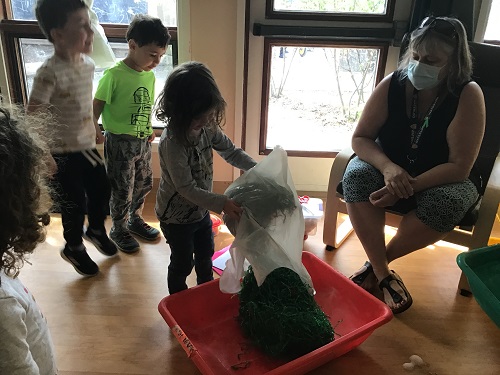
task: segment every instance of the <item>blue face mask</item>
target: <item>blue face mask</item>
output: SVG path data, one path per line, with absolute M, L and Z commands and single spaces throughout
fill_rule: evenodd
M 422 90 L 432 88 L 436 86 L 440 81 L 438 78 L 439 73 L 443 67 L 437 67 L 422 63 L 415 60 L 411 60 L 409 64 L 407 70 L 407 74 L 408 78 L 417 90 Z

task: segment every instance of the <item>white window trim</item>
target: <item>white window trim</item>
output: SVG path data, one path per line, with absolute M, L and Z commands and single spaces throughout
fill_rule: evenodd
M 0 92 L 2 96 L 2 100 L 7 102 L 7 104 L 11 104 L 10 91 L 9 83 L 8 82 L 7 69 L 6 62 L 4 58 L 3 40 L 3 36 L 2 34 L 2 39 L 0 45 Z
M 492 3 L 493 0 L 483 0 L 480 8 L 476 31 L 474 37 L 474 41 L 481 43 L 484 41 L 484 37 Z

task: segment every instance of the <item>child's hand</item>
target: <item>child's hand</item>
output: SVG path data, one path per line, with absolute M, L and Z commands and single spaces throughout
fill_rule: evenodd
M 243 211 L 242 207 L 239 206 L 234 200 L 230 199 L 228 199 L 225 204 L 223 209 L 224 213 L 228 215 L 231 219 L 236 220 L 236 222 L 239 222 L 241 215 Z
M 148 142 L 151 142 L 149 143 L 153 142 L 156 136 L 154 132 L 153 130 L 153 132 L 148 138 Z
M 99 130 L 100 131 L 96 131 L 96 144 L 100 144 L 104 143 L 105 139 L 105 138 L 101 131 Z

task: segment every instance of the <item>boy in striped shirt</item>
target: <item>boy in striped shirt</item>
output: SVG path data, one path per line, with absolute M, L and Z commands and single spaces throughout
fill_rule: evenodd
M 48 111 L 54 120 L 47 124 L 48 130 L 52 135 L 51 153 L 55 161 L 54 165 L 55 173 L 53 181 L 53 188 L 61 215 L 66 244 L 60 255 L 73 266 L 78 273 L 87 276 L 95 276 L 99 271 L 98 265 L 90 258 L 82 241 L 82 235 L 92 242 L 101 253 L 108 256 L 116 255 L 117 250 L 106 234 L 105 223 L 110 191 L 103 160 L 96 149 L 96 143 L 103 143 L 104 138 L 93 116 L 92 99 L 92 85 L 94 69 L 94 63 L 87 55 L 92 51 L 93 37 L 87 6 L 83 0 L 38 0 L 36 8 L 36 16 L 40 27 L 49 41 L 53 43 L 55 53 L 44 62 L 38 70 L 34 79 L 27 112 Z M 85 212 L 88 212 L 88 227 L 84 233 Z

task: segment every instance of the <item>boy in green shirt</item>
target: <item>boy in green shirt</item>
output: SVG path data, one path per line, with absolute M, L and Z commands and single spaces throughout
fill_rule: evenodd
M 110 237 L 120 250 L 127 253 L 133 253 L 141 248 L 131 232 L 147 240 L 156 240 L 159 236 L 159 231 L 145 223 L 141 216 L 145 198 L 152 188 L 151 143 L 155 137 L 151 123 L 151 112 L 154 101 L 154 93 L 155 77 L 152 69 L 158 65 L 167 48 L 170 38 L 168 30 L 159 19 L 144 15 L 136 15 L 132 20 L 126 33 L 129 49 L 127 57 L 106 71 L 100 81 L 93 102 L 94 117 L 98 119 L 102 115 L 102 121 L 105 131 L 105 144 L 104 148 L 107 174 L 111 184 L 110 212 L 113 223 L 110 233 Z

